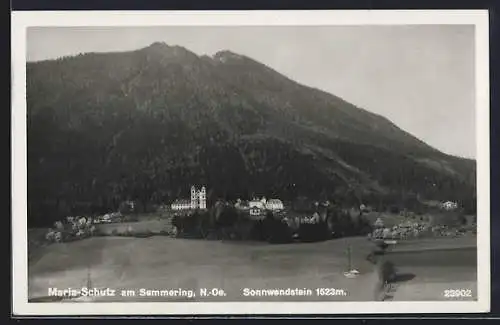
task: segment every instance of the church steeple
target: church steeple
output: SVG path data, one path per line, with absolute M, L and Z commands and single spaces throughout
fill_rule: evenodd
M 191 207 L 192 209 L 196 209 L 198 205 L 198 197 L 196 189 L 194 185 L 192 186 L 191 187 Z
M 206 187 L 204 186 L 203 185 L 199 193 L 199 205 L 200 209 L 206 209 Z

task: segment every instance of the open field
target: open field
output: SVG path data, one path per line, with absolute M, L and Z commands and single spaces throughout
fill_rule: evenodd
M 364 238 L 345 238 L 316 243 L 273 245 L 265 243 L 229 242 L 177 239 L 159 236 L 147 238 L 100 237 L 69 243 L 55 244 L 40 248 L 35 259 L 29 264 L 29 297 L 47 296 L 49 287 L 64 288 L 80 288 L 87 285 L 89 265 L 92 287 L 137 290 L 141 288 L 156 289 L 193 289 L 197 297 L 182 299 L 203 301 L 210 300 L 241 301 L 250 300 L 335 300 L 367 301 L 374 300 L 377 277 L 374 266 L 364 259 L 373 246 Z M 443 288 L 462 288 L 471 290 L 473 299 L 476 294 L 476 251 L 475 238 L 450 238 L 419 240 L 397 245 L 386 257 L 395 262 L 403 282 L 397 283 L 391 299 L 396 300 L 448 300 L 443 295 Z M 242 292 L 243 288 L 261 289 L 288 288 L 313 289 L 313 295 L 305 297 L 243 297 Z M 172 301 L 179 298 L 157 297 L 115 297 L 100 297 L 95 301 Z M 361 272 L 357 279 L 348 279 L 342 274 L 348 267 L 346 250 L 350 245 L 352 253 L 352 266 Z M 200 288 L 221 288 L 227 294 L 223 297 L 199 297 Z M 345 294 L 330 296 L 316 296 L 314 288 L 329 288 L 342 289 Z
M 171 219 L 153 218 L 144 218 L 137 222 L 128 222 L 105 224 L 101 224 L 97 225 L 98 231 L 103 234 L 110 235 L 114 232 L 119 233 L 124 233 L 128 231 L 126 230 L 131 230 L 136 233 L 144 233 L 148 232 L 155 233 L 160 233 L 164 231 L 169 231 L 171 228 Z

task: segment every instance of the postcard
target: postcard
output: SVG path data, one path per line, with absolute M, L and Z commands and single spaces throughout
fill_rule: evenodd
M 13 314 L 21 316 L 50 315 L 265 315 L 414 313 L 476 313 L 490 310 L 489 117 L 488 12 L 483 10 L 353 11 L 46 11 L 12 12 L 12 168 Z

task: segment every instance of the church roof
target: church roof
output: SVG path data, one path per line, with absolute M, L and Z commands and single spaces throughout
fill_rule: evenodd
M 172 204 L 191 204 L 191 200 L 185 199 L 179 199 L 175 200 Z

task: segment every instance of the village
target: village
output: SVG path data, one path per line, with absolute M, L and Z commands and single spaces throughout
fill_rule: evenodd
M 142 215 L 136 212 L 136 203 L 128 200 L 121 205 L 126 207 L 126 211 L 117 211 L 98 216 L 70 217 L 55 223 L 53 227 L 47 230 L 45 237 L 46 242 L 65 242 L 100 235 L 111 235 L 144 237 L 160 234 L 174 237 L 183 236 L 195 232 L 199 233 L 194 237 L 208 238 L 207 232 L 214 232 L 213 228 L 227 228 L 231 231 L 241 231 L 239 225 L 246 222 L 248 229 L 271 219 L 278 228 L 287 233 L 285 237 L 292 241 L 308 236 L 310 241 L 349 236 L 365 236 L 369 239 L 400 240 L 426 237 L 456 237 L 468 233 L 475 235 L 476 231 L 475 217 L 471 216 L 464 217 L 458 224 L 449 224 L 449 222 L 441 222 L 431 215 L 416 216 L 413 212 L 404 210 L 395 215 L 363 205 L 347 210 L 336 210 L 329 201 L 322 202 L 312 201 L 301 208 L 287 204 L 278 198 L 253 198 L 249 200 L 238 199 L 234 202 L 226 202 L 219 200 L 212 205 L 207 204 L 207 186 L 197 188 L 193 184 L 190 188 L 190 199 L 179 198 L 167 205 L 160 206 L 157 213 Z M 443 215 L 460 215 L 457 202 L 448 201 L 440 203 L 439 208 Z M 256 239 L 254 237 L 231 234 L 229 238 Z M 209 225 L 201 219 L 217 219 Z M 226 214 L 226 223 L 217 222 Z M 201 221 L 189 221 L 199 217 Z M 223 239 L 217 234 L 216 238 Z M 208 228 L 202 229 L 200 234 L 200 227 Z M 152 223 L 153 218 L 157 223 Z
M 251 217 L 261 217 L 265 216 L 266 211 L 279 212 L 284 210 L 284 203 L 279 199 L 271 199 L 267 200 L 264 196 L 261 199 L 255 198 L 249 201 L 244 201 L 238 198 L 234 204 L 234 207 L 242 211 L 247 211 Z M 179 199 L 174 201 L 171 205 L 171 211 L 189 211 L 198 209 L 203 210 L 207 209 L 206 187 L 202 186 L 200 190 L 197 190 L 195 186 L 191 186 L 191 199 Z
M 371 207 L 362 204 L 347 210 L 337 210 L 331 202 L 309 201 L 306 207 L 298 208 L 275 197 L 268 199 L 262 197 L 249 200 L 237 199 L 233 202 L 219 200 L 211 204 L 207 199 L 207 186 L 190 186 L 190 199 L 180 198 L 150 214 L 137 213 L 137 202 L 125 201 L 122 205 L 125 209 L 98 216 L 71 216 L 56 222 L 52 228 L 45 230 L 42 241 L 34 242 L 33 235 L 30 239 L 29 259 L 39 268 L 43 268 L 44 262 L 37 262 L 43 251 L 65 251 L 66 244 L 75 247 L 94 245 L 98 251 L 102 243 L 113 245 L 115 252 L 112 259 L 123 263 L 132 258 L 127 248 L 142 251 L 145 255 L 166 260 L 171 263 L 190 256 L 203 265 L 217 265 L 215 261 L 200 252 L 202 243 L 197 238 L 207 241 L 203 249 L 208 250 L 215 245 L 228 254 L 227 258 L 238 258 L 249 265 L 262 267 L 266 262 L 263 256 L 254 261 L 254 254 L 278 254 L 272 263 L 279 263 L 281 251 L 286 252 L 282 259 L 290 258 L 294 261 L 304 249 L 311 257 L 327 255 L 332 258 L 317 260 L 309 267 L 333 263 L 336 271 L 330 271 L 347 279 L 356 278 L 372 286 L 376 282 L 371 275 L 374 269 L 380 282 L 400 285 L 397 279 L 398 274 L 411 274 L 416 270 L 425 272 L 414 266 L 432 260 L 435 277 L 444 271 L 439 267 L 446 259 L 468 270 L 470 261 L 475 260 L 470 247 L 475 240 L 476 232 L 475 218 L 469 215 L 465 223 L 452 224 L 447 221 L 436 219 L 437 213 L 420 215 L 405 210 L 395 213 L 376 211 Z M 451 201 L 442 203 L 437 207 L 443 215 L 456 216 L 461 214 L 459 205 Z M 375 300 L 390 300 L 392 285 L 386 284 L 375 296 Z M 147 252 L 165 244 L 169 247 L 161 257 Z M 270 244 L 305 243 L 298 245 L 278 245 L 275 253 L 272 245 L 254 246 L 256 241 L 266 241 Z M 456 278 L 470 278 L 470 271 L 459 271 Z M 86 282 L 99 280 L 98 275 L 88 273 Z M 32 289 L 32 296 L 43 295 L 38 289 Z M 187 252 L 180 255 L 174 247 L 187 247 L 181 250 Z M 356 289 L 355 281 L 344 284 Z M 243 245 L 230 245 L 239 240 Z M 39 271 L 33 271 L 39 280 Z M 242 253 L 249 248 L 250 254 Z M 446 247 L 461 247 L 450 250 Z M 198 247 L 193 251 L 188 247 Z M 128 245 L 121 248 L 121 243 Z

